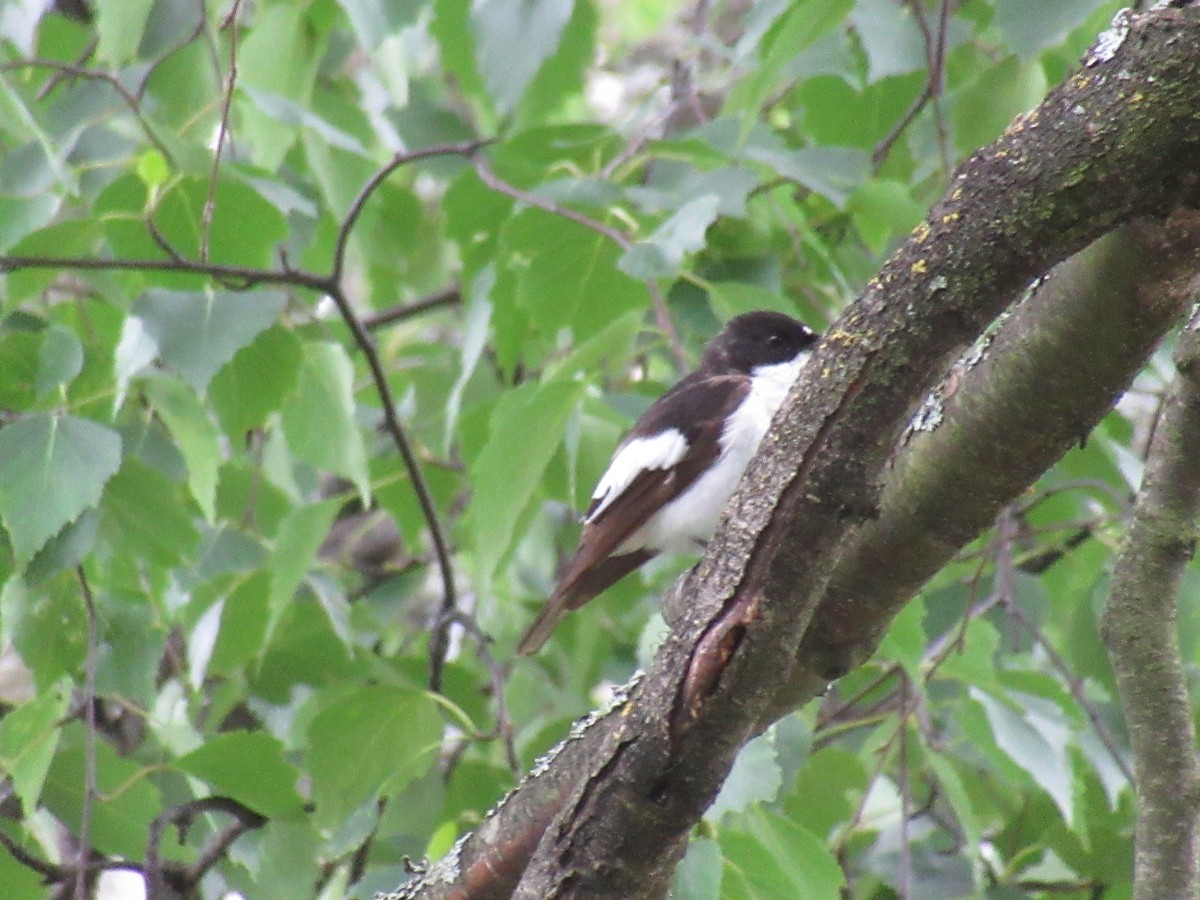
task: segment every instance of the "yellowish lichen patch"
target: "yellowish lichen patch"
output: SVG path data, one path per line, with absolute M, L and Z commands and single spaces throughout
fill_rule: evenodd
M 911 264 L 910 271 L 915 274 L 923 274 L 927 272 L 928 268 L 926 260 L 920 259 Z

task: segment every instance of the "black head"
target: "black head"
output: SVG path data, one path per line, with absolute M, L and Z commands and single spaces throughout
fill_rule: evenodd
M 737 316 L 729 321 L 721 331 L 708 344 L 701 364 L 703 368 L 717 371 L 750 373 L 758 367 L 788 362 L 812 348 L 819 336 L 801 322 L 786 315 L 771 311 L 756 311 Z

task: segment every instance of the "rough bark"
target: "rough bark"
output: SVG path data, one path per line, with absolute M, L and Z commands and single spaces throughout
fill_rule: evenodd
M 1187 677 L 1182 664 L 1176 627 L 1181 580 L 1200 535 L 1200 341 L 1200 314 L 1197 310 L 1177 345 L 1176 361 L 1179 371 L 1155 430 L 1142 483 L 1114 571 L 1109 601 L 1102 619 L 1102 632 L 1113 666 L 1133 753 L 1139 814 L 1135 843 L 1134 900 L 1190 900 L 1200 895 L 1200 761 L 1197 757 Z
M 1160 8 L 1136 18 L 1115 55 L 1081 71 L 960 169 L 947 195 L 830 332 L 779 417 L 728 510 L 723 527 L 689 582 L 687 608 L 629 702 L 571 743 L 570 755 L 550 763 L 556 777 L 543 795 L 539 777 L 518 788 L 509 831 L 504 807 L 488 824 L 492 840 L 473 838 L 460 849 L 458 870 L 414 886 L 409 896 L 509 897 L 512 872 L 524 870 L 514 896 L 662 897 L 689 830 L 715 795 L 742 744 L 766 722 L 803 698 L 804 689 L 779 702 L 781 684 L 805 683 L 808 656 L 795 668 L 795 652 L 836 573 L 850 543 L 888 515 L 877 494 L 891 449 L 915 407 L 950 363 L 1030 281 L 1093 240 L 1136 217 L 1161 215 L 1195 200 L 1200 127 L 1200 12 Z M 819 675 L 835 674 L 862 655 L 903 600 L 920 587 L 910 579 L 894 601 L 833 620 L 822 610 L 817 622 L 855 623 L 851 634 L 834 628 L 834 652 L 818 662 Z M 527 866 L 523 848 L 480 890 L 469 894 L 458 878 L 510 836 L 535 831 L 548 809 L 558 810 Z M 1097 417 L 1140 361 L 1098 386 Z M 1070 428 L 1086 430 L 1093 421 L 1070 419 Z M 1005 438 L 1019 445 L 1020 434 L 1006 429 Z M 1160 322 L 1148 344 L 1167 326 Z

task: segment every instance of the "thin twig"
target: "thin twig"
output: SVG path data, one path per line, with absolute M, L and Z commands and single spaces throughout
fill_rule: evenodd
M 208 23 L 208 17 L 207 0 L 198 0 L 198 20 L 192 31 L 185 38 L 175 45 L 164 49 L 150 64 L 143 73 L 133 94 L 139 104 L 143 99 L 150 80 L 158 69 L 166 60 L 198 39 L 204 32 Z
M 148 831 L 144 868 L 148 900 L 162 900 L 174 894 L 168 893 L 170 886 L 167 881 L 160 849 L 163 834 L 168 826 L 174 825 L 184 829 L 199 815 L 206 812 L 223 812 L 234 817 L 242 827 L 233 837 L 266 824 L 265 818 L 237 801 L 223 796 L 214 796 L 190 801 L 166 809 L 151 822 Z M 224 833 L 217 842 L 226 838 Z
M 301 287 L 328 294 L 331 284 L 329 277 L 296 269 L 269 270 L 233 265 L 197 262 L 184 259 L 166 259 L 160 260 L 83 257 L 17 256 L 0 255 L 0 273 L 28 269 L 51 269 L 107 271 L 185 272 L 207 276 L 219 280 L 241 281 L 246 285 L 273 284 Z
M 93 594 L 83 566 L 77 566 L 76 573 L 80 585 L 86 613 L 86 641 L 83 695 L 84 739 L 84 782 L 78 835 L 79 845 L 77 866 L 75 874 L 74 895 L 77 900 L 88 900 L 88 862 L 91 852 L 91 830 L 93 806 L 97 791 L 96 718 L 95 710 L 98 645 L 97 617 Z
M 29 68 L 48 68 L 57 72 L 89 80 L 101 81 L 111 86 L 132 113 L 146 137 L 167 160 L 171 160 L 172 156 L 166 146 L 157 135 L 143 113 L 136 97 L 131 93 L 114 73 L 73 63 L 41 58 L 31 58 L 0 63 L 0 71 L 14 71 Z
M 340 282 L 344 269 L 348 242 L 351 232 L 359 217 L 366 202 L 378 187 L 397 169 L 409 163 L 431 157 L 452 155 L 471 156 L 480 148 L 492 142 L 492 139 L 477 139 L 469 141 L 437 145 L 415 150 L 398 152 L 369 178 L 352 202 L 338 231 L 335 243 L 330 279 Z
M 237 14 L 242 0 L 234 0 L 226 21 L 230 34 L 229 70 L 225 80 L 220 119 L 217 133 L 207 194 L 201 217 L 201 231 L 198 257 L 203 262 L 207 262 L 209 257 L 209 244 L 211 225 L 215 209 L 215 197 L 223 148 L 229 137 L 229 124 L 233 93 L 237 76 L 237 53 L 238 39 Z
M 456 283 L 438 291 L 404 304 L 400 304 L 362 317 L 363 326 L 371 331 L 395 322 L 404 320 L 444 306 L 456 305 L 461 302 L 461 286 Z
M 22 847 L 2 829 L 0 829 L 0 844 L 17 862 L 42 876 L 47 883 L 64 882 L 69 874 L 69 870 L 61 866 L 42 859 L 26 850 Z
M 1095 705 L 1086 694 L 1083 683 L 1024 609 L 1015 602 L 1010 602 L 1005 605 L 1006 612 L 1029 633 L 1046 654 L 1051 664 L 1065 681 L 1069 691 L 1086 714 L 1095 732 L 1130 785 L 1135 783 L 1134 774 L 1121 752 L 1117 742 Z
M 493 732 L 475 735 L 476 740 L 485 741 L 499 738 L 504 748 L 507 762 L 516 781 L 521 777 L 523 769 L 515 748 L 513 727 L 508 714 L 505 696 L 505 687 L 509 671 L 508 666 L 497 661 L 489 649 L 492 639 L 479 625 L 475 618 L 459 610 L 454 610 L 446 625 L 458 624 L 475 640 L 477 656 L 488 670 L 491 679 L 493 695 L 496 701 L 496 724 Z
M 573 209 L 516 187 L 497 176 L 484 156 L 478 154 L 475 158 L 475 169 L 481 181 L 491 189 L 534 207 L 577 223 L 608 238 L 624 251 L 628 251 L 633 245 L 633 241 L 619 230 Z M 681 370 L 688 368 L 688 360 L 660 287 L 654 279 L 643 279 L 652 300 L 657 325 L 662 331 Z
M 486 158 L 482 155 L 477 155 L 474 160 L 475 169 L 481 181 L 489 188 L 528 205 L 577 223 L 610 239 L 623 250 L 629 250 L 633 245 L 633 241 L 620 231 L 587 215 L 530 192 L 521 189 L 505 181 L 495 174 Z
M 338 231 L 325 290 L 333 301 L 368 363 L 375 389 L 383 407 L 385 427 L 402 458 L 427 525 L 439 565 L 443 594 L 430 639 L 430 689 L 440 693 L 447 645 L 445 620 L 448 612 L 457 608 L 457 598 L 449 546 L 431 493 L 421 467 L 396 412 L 396 405 L 373 336 L 351 306 L 341 284 L 350 234 L 368 200 L 390 174 L 405 164 L 434 156 L 455 155 L 470 156 L 490 140 L 477 140 L 440 145 L 397 153 L 368 179 L 352 202 Z

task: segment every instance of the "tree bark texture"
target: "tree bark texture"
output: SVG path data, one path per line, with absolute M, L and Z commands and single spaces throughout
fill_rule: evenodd
M 1175 359 L 1179 370 L 1155 430 L 1142 483 L 1115 567 L 1109 601 L 1102 618 L 1102 632 L 1112 662 L 1133 753 L 1139 815 L 1135 843 L 1134 900 L 1190 900 L 1200 895 L 1200 769 L 1186 673 L 1181 662 L 1177 629 L 1177 612 L 1184 570 L 1196 551 L 1200 510 L 1200 308 L 1181 334 Z
M 1114 55 L 1095 59 L 958 170 L 947 194 L 828 333 L 754 459 L 705 558 L 682 588 L 686 601 L 652 668 L 624 704 L 572 739 L 541 776 L 528 779 L 450 861 L 396 896 L 449 897 L 662 897 L 691 828 L 714 797 L 744 742 L 869 654 L 896 610 L 954 553 L 1103 415 L 1179 312 L 1180 292 L 1168 289 L 1195 260 L 1196 224 L 1180 213 L 1175 243 L 1160 228 L 1124 229 L 1066 274 L 1057 275 L 1000 328 L 984 362 L 968 370 L 957 389 L 945 391 L 941 425 L 894 449 L 913 413 L 953 361 L 1037 276 L 1122 224 L 1195 206 L 1200 178 L 1200 10 L 1163 8 L 1133 17 Z M 1066 363 L 1065 349 L 1094 343 L 1092 365 Z M 1096 265 L 1109 267 L 1090 284 L 1070 285 Z M 1107 290 L 1119 275 L 1132 291 Z M 530 858 L 530 839 L 548 821 Z M 468 873 L 490 876 L 465 884 Z M 1163 290 L 1138 292 L 1150 282 Z

